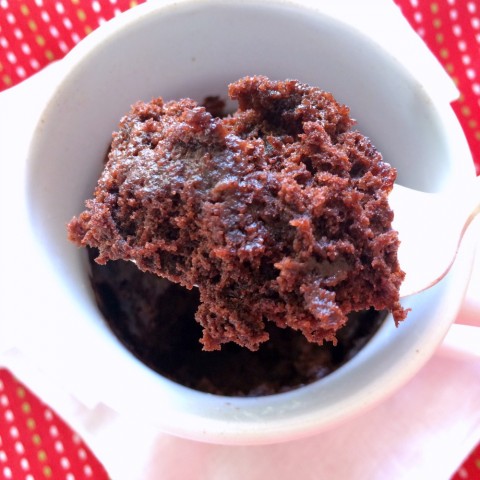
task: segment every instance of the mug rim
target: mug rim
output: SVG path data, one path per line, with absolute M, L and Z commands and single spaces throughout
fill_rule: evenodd
M 336 416 L 332 410 L 327 416 L 323 411 L 305 413 L 304 417 L 299 415 L 293 419 L 276 419 L 273 426 L 264 422 L 258 423 L 258 417 L 253 426 L 244 418 L 237 422 L 230 419 L 206 418 L 201 416 L 203 423 L 197 426 L 199 415 L 185 411 L 168 410 L 169 420 L 162 425 L 162 429 L 181 436 L 198 440 L 236 444 L 269 443 L 279 439 L 288 440 L 309 434 L 332 425 L 339 421 L 348 418 L 381 400 L 411 377 L 413 371 L 417 371 L 427 360 L 446 332 L 437 333 L 436 344 L 422 350 L 410 363 L 408 368 L 403 368 L 402 376 L 397 373 L 395 381 L 383 385 L 381 395 L 373 389 L 380 379 L 384 380 L 388 372 L 384 372 L 384 377 L 378 377 L 369 390 L 364 392 L 355 399 L 356 408 L 352 407 L 353 395 L 341 405 L 332 406 L 337 412 Z M 193 0 L 184 0 L 176 2 L 170 0 L 161 4 L 149 3 L 143 4 L 123 14 L 96 30 L 76 47 L 62 60 L 66 66 L 65 71 L 49 101 L 42 115 L 43 121 L 48 121 L 50 102 L 54 99 L 58 89 L 64 88 L 72 69 L 77 67 L 100 45 L 112 40 L 113 35 L 141 20 L 153 12 L 160 12 L 167 8 L 178 9 L 185 5 L 200 7 L 222 3 L 215 0 L 209 0 L 198 6 Z M 289 401 L 298 402 L 298 389 L 291 391 L 263 397 L 246 398 L 215 396 L 219 408 L 223 405 L 232 414 L 236 409 L 250 407 L 253 403 L 268 408 L 277 408 L 279 402 Z M 168 389 L 175 387 L 176 394 L 165 400 L 167 409 L 172 406 L 167 403 L 180 401 L 186 391 L 191 398 L 189 402 L 190 406 L 200 399 L 212 399 L 211 395 L 184 387 L 164 378 L 168 385 Z M 111 405 L 118 411 L 132 411 L 132 398 L 125 398 L 117 388 L 104 402 Z M 441 295 L 441 305 L 454 318 L 453 312 L 462 299 L 451 290 L 450 294 Z M 458 263 L 448 278 L 437 290 L 449 290 L 445 286 L 453 281 L 449 278 L 456 277 L 453 282 L 458 282 L 460 278 L 469 278 L 464 274 L 466 265 Z M 307 395 L 319 389 L 317 383 L 328 384 L 335 381 L 341 368 L 319 381 L 301 388 Z M 268 0 L 269 6 L 285 5 L 297 7 L 306 7 L 300 2 L 285 0 Z M 43 127 L 39 127 L 34 133 L 30 147 L 29 160 L 34 157 L 35 142 Z M 248 0 L 227 3 L 241 5 L 257 5 L 258 1 Z M 147 378 L 153 373 L 158 384 L 158 374 L 153 372 L 141 373 Z M 362 31 L 356 30 L 357 34 L 367 39 Z M 345 28 L 354 29 L 350 25 L 342 24 Z M 30 161 L 27 174 L 31 176 Z M 329 19 L 341 24 L 340 19 Z M 175 421 L 177 426 L 171 427 Z

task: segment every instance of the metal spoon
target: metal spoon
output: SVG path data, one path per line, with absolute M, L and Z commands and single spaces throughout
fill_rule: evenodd
M 389 198 L 389 203 L 394 213 L 393 228 L 399 232 L 400 245 L 398 255 L 400 266 L 406 273 L 406 277 L 400 289 L 400 296 L 403 297 L 420 292 L 436 284 L 447 274 L 455 259 L 462 238 L 468 226 L 476 215 L 480 212 L 480 176 L 466 185 L 460 191 L 440 193 L 427 193 L 415 190 L 395 184 Z

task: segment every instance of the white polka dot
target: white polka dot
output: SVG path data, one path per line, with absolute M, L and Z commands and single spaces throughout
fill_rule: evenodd
M 454 5 L 455 4 L 455 0 L 448 0 L 448 2 L 450 5 Z
M 79 458 L 82 460 L 86 460 L 87 456 L 87 455 L 86 451 L 82 448 L 79 448 L 78 453 Z
M 98 24 L 101 25 L 105 23 L 106 21 L 107 20 L 103 17 L 99 17 L 98 20 Z
M 66 478 L 66 480 L 75 480 L 75 475 L 74 477 L 73 473 L 67 473 Z
M 69 49 L 67 45 L 64 41 L 60 41 L 59 44 L 60 49 L 65 53 L 68 52 Z
M 479 95 L 480 95 L 480 84 L 476 83 L 473 83 L 472 85 L 472 89 L 474 93 L 474 94 Z
M 60 14 L 64 14 L 65 13 L 65 9 L 63 4 L 62 3 L 62 2 L 57 1 L 55 5 L 55 7 L 56 11 Z
M 78 445 L 81 443 L 81 439 L 79 435 L 75 433 L 74 433 L 72 437 L 73 442 Z
M 12 410 L 9 409 L 5 411 L 4 416 L 6 421 L 8 422 L 12 422 L 14 419 L 15 418 L 13 413 Z
M 22 458 L 20 462 L 21 468 L 26 471 L 30 469 L 30 466 L 27 458 Z
M 0 0 L 0 7 L 6 9 L 9 7 L 8 1 L 6 0 Z
M 117 8 L 115 8 L 114 11 L 114 15 L 116 16 L 122 13 L 121 9 Z
M 53 419 L 53 414 L 51 410 L 47 408 L 44 412 L 44 418 L 48 421 L 54 420 Z
M 92 469 L 90 465 L 86 464 L 83 469 L 86 477 L 91 477 L 93 473 Z
M 13 438 L 18 438 L 19 436 L 19 432 L 17 427 L 13 426 L 10 429 L 10 436 Z
M 41 17 L 43 21 L 47 23 L 50 22 L 50 17 L 48 13 L 49 12 L 47 12 L 43 10 L 41 13 Z
M 14 24 L 16 20 L 14 15 L 12 14 L 14 13 L 9 12 L 6 17 L 8 23 L 10 24 Z
M 58 38 L 59 37 L 59 33 L 57 28 L 53 25 L 50 25 L 49 30 L 51 34 L 54 38 Z
M 414 13 L 414 19 L 417 23 L 421 23 L 423 19 L 422 13 L 417 11 L 417 12 Z
M 467 8 L 470 13 L 475 13 L 476 11 L 476 6 L 475 2 L 468 2 L 467 4 Z
M 101 10 L 101 6 L 99 2 L 95 0 L 96 1 L 92 1 L 92 8 L 94 12 L 99 13 Z
M 16 72 L 19 77 L 21 78 L 25 78 L 26 76 L 26 72 L 24 68 L 20 66 L 16 68 Z
M 10 51 L 7 54 L 7 59 L 10 63 L 15 64 L 17 61 L 17 59 L 14 53 Z
M 35 0 L 36 5 L 40 7 L 44 6 L 43 5 L 43 0 Z
M 27 474 L 25 478 L 25 480 L 35 480 L 34 476 L 30 474 Z
M 452 29 L 455 36 L 461 36 L 462 32 L 460 25 L 456 24 L 454 25 L 453 25 Z
M 62 468 L 66 470 L 70 468 L 70 463 L 67 457 L 62 457 L 60 461 Z
M 22 43 L 21 48 L 24 54 L 26 55 L 30 55 L 31 51 L 31 50 L 30 46 L 26 43 Z
M 464 65 L 469 65 L 471 62 L 471 57 L 468 55 L 463 55 L 462 57 L 462 61 Z
M 9 401 L 7 395 L 3 394 L 0 397 L 0 404 L 4 407 L 5 407 L 9 405 Z
M 57 437 L 59 433 L 58 430 L 58 429 L 55 425 L 51 425 L 49 431 L 51 436 L 53 437 Z
M 472 80 L 476 77 L 476 73 L 474 69 L 470 68 L 466 70 L 466 74 L 469 79 Z
M 33 58 L 31 59 L 30 60 L 30 64 L 32 68 L 36 70 L 40 68 L 40 65 L 38 61 L 34 58 Z
M 462 40 L 458 42 L 458 47 L 461 52 L 465 52 L 467 48 L 467 45 L 465 41 Z
M 410 2 L 413 8 L 414 6 L 414 8 L 418 7 L 418 0 L 410 0 Z
M 63 17 L 63 23 L 66 29 L 67 28 L 69 31 L 72 27 L 72 23 L 69 18 L 65 17 L 64 19 Z
M 0 462 L 5 462 L 9 459 L 8 458 L 5 451 L 1 450 L 0 451 Z
M 110 0 L 111 5 L 112 4 L 116 4 L 116 1 L 118 0 Z
M 458 19 L 458 11 L 455 9 L 451 9 L 449 13 L 450 19 L 454 21 Z
M 4 37 L 0 37 L 0 46 L 2 46 L 4 48 L 8 48 L 9 44 L 6 38 Z
M 12 477 L 12 472 L 10 468 L 8 467 L 4 467 L 3 472 L 4 478 L 7 479 L 11 479 Z
M 464 479 L 468 478 L 468 474 L 467 470 L 463 467 L 458 471 L 460 478 Z
M 480 19 L 477 17 L 473 17 L 471 20 L 471 24 L 474 29 L 480 29 Z
M 15 28 L 14 30 L 14 34 L 17 39 L 20 40 L 23 38 L 23 33 L 19 28 Z
M 64 451 L 64 447 L 63 443 L 59 440 L 57 440 L 54 445 L 55 449 L 58 453 L 63 453 Z
M 419 28 L 417 31 L 418 34 L 422 37 L 424 37 L 426 33 L 425 29 L 422 27 L 423 28 Z
M 75 32 L 74 31 L 71 35 L 72 40 L 74 43 L 78 43 L 80 40 L 80 39 L 79 35 Z
M 22 443 L 23 442 L 17 441 L 15 443 L 15 449 L 18 454 L 21 455 L 24 453 L 25 453 L 25 449 Z

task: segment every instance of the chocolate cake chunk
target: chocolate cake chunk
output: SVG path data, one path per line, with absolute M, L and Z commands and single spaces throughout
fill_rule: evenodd
M 273 322 L 268 322 L 265 327 L 269 334 L 269 341 L 262 344 L 257 351 L 251 351 L 232 342 L 223 346 L 218 352 L 203 351 L 199 342 L 203 328 L 193 319 L 199 304 L 199 293 L 197 288 L 190 290 L 151 273 L 140 271 L 133 262 L 115 261 L 101 266 L 93 260 L 98 254 L 92 249 L 88 249 L 91 268 L 91 283 L 99 308 L 112 331 L 128 350 L 145 364 L 158 373 L 182 385 L 212 394 L 232 396 L 251 396 L 270 395 L 287 391 L 312 383 L 328 375 L 356 355 L 368 342 L 385 320 L 386 313 L 373 310 L 349 313 L 346 325 L 337 332 L 337 346 L 327 341 L 321 346 L 307 341 L 300 332 L 276 327 Z
M 114 134 L 110 154 L 92 199 L 86 202 L 86 211 L 68 225 L 70 239 L 80 245 L 94 247 L 100 251 L 96 261 L 102 265 L 109 260 L 133 260 L 141 270 L 151 272 L 191 289 L 198 287 L 201 300 L 195 318 L 203 327 L 202 342 L 205 350 L 214 350 L 231 341 L 255 350 L 270 337 L 264 323 L 270 322 L 299 331 L 311 342 L 336 341 L 336 332 L 346 323 L 349 312 L 371 308 L 391 310 L 397 323 L 407 315 L 399 303 L 399 287 L 404 275 L 397 262 L 398 235 L 391 227 L 393 214 L 388 205 L 388 196 L 397 174 L 366 137 L 351 128 L 354 123 L 347 107 L 339 104 L 331 94 L 293 80 L 273 81 L 261 76 L 243 78 L 229 86 L 229 96 L 239 104 L 237 112 L 223 118 L 215 117 L 191 99 L 165 102 L 160 97 L 148 103 L 138 102 L 120 122 L 119 131 Z

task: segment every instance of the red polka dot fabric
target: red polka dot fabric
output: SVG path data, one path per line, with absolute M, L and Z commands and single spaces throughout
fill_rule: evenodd
M 464 462 L 453 476 L 451 480 L 476 480 L 480 479 L 480 443 L 471 454 L 467 458 L 465 462 Z
M 412 26 L 427 44 L 454 81 L 461 94 L 459 100 L 453 103 L 453 107 L 464 130 L 474 157 L 477 169 L 477 174 L 480 174 L 480 2 L 463 0 L 439 0 L 435 1 L 419 0 L 394 0 Z
M 67 0 L 61 1 L 39 0 L 7 0 L 0 0 L 0 9 L 1 27 L 0 32 L 0 44 L 3 50 L 0 54 L 0 89 L 14 85 L 33 74 L 52 61 L 60 59 L 84 37 L 107 20 L 138 3 L 124 0 L 104 1 L 93 1 Z
M 25 386 L 20 383 L 6 369 L 0 369 L 0 479 L 19 479 L 32 480 L 49 478 L 70 480 L 87 479 L 103 480 L 108 478 L 108 474 L 83 441 L 46 405 Z M 126 0 L 0 0 L 0 91 L 10 88 L 37 72 L 51 62 L 60 59 L 83 38 L 100 25 L 114 16 L 142 2 Z M 423 39 L 455 82 L 461 94 L 453 107 L 464 130 L 474 157 L 478 173 L 480 173 L 480 0 L 394 0 L 412 26 Z M 452 480 L 480 479 L 480 445 L 459 468 Z
M 107 472 L 78 435 L 44 403 L 22 384 L 6 369 L 0 369 L 0 479 L 25 480 L 52 479 L 77 480 L 83 479 L 102 480 L 108 479 Z

